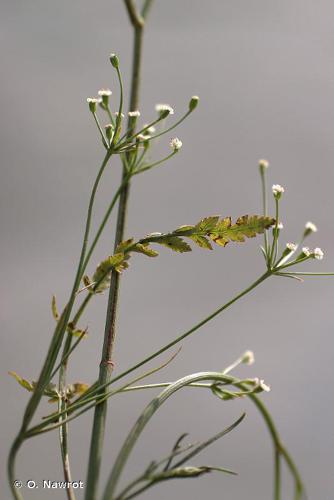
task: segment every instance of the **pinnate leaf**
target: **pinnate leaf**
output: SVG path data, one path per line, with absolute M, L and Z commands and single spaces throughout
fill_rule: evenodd
M 157 243 L 165 246 L 176 252 L 184 253 L 185 252 L 189 252 L 192 250 L 189 244 L 184 241 L 183 239 L 178 236 L 168 235 L 164 235 L 159 238 L 155 239 L 155 243 Z

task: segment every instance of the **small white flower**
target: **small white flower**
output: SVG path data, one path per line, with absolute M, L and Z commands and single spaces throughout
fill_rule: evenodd
M 305 229 L 308 231 L 313 232 L 317 232 L 317 228 L 315 224 L 310 221 L 305 224 Z
M 114 114 L 117 118 L 119 116 L 119 112 L 115 112 Z M 124 114 L 122 112 L 121 114 L 121 118 L 124 118 Z
M 247 351 L 243 354 L 242 359 L 242 363 L 244 363 L 248 365 L 252 365 L 255 361 L 255 359 L 253 351 Z
M 101 89 L 98 91 L 98 95 L 101 97 L 105 96 L 110 97 L 112 95 L 112 91 L 109 89 Z
M 159 113 L 163 112 L 164 111 L 169 111 L 169 114 L 172 115 L 174 114 L 174 110 L 173 109 L 170 105 L 166 104 L 158 104 L 155 106 L 155 110 Z
M 260 159 L 259 161 L 259 165 L 260 169 L 265 170 L 266 168 L 267 170 L 269 166 L 269 162 L 268 161 L 264 159 Z
M 129 117 L 137 118 L 140 117 L 140 111 L 136 110 L 134 111 L 129 111 L 128 114 Z
M 309 257 L 311 255 L 311 251 L 310 251 L 309 247 L 303 247 L 302 249 L 302 253 L 307 257 Z
M 319 249 L 318 247 L 313 250 L 314 259 L 315 257 L 318 260 L 322 260 L 324 256 L 324 252 L 323 252 L 320 247 Z
M 177 138 L 173 138 L 170 142 L 170 145 L 173 150 L 174 148 L 174 151 L 179 151 L 181 149 L 182 145 L 182 141 L 176 137 Z
M 156 128 L 154 126 L 150 126 L 148 127 L 148 124 L 146 124 L 142 127 L 145 129 L 146 127 L 145 133 L 152 134 L 154 134 L 156 132 Z M 146 128 L 147 126 L 148 128 Z
M 282 222 L 279 222 L 277 226 L 277 229 L 281 230 L 282 228 L 283 230 L 283 226 L 284 227 Z
M 286 246 L 286 248 L 292 252 L 295 252 L 297 249 L 298 245 L 293 243 L 287 243 Z
M 276 184 L 272 186 L 272 191 L 275 197 L 277 196 L 281 196 L 282 193 L 284 193 L 284 189 L 281 185 L 277 184 Z
M 146 140 L 150 139 L 151 136 L 149 134 L 143 135 L 145 134 L 138 134 L 137 137 L 138 140 L 141 141 L 148 141 Z
M 262 378 L 259 382 L 259 386 L 262 390 L 266 392 L 270 392 L 271 389 L 269 385 L 265 384 L 263 379 Z
M 103 100 L 100 98 L 89 98 L 91 97 L 87 98 L 87 102 L 89 106 L 90 111 L 94 113 L 95 113 L 97 104 L 101 102 Z
M 265 384 L 263 379 L 255 378 L 253 379 L 253 383 L 256 387 L 255 388 L 255 392 L 260 392 L 262 391 L 269 392 L 271 389 L 269 385 Z

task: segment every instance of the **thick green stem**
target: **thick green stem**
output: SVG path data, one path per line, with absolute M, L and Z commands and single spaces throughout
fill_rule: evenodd
M 95 500 L 97 496 L 99 478 L 102 455 L 107 407 L 107 401 L 104 401 L 97 405 L 95 409 L 88 467 L 85 496 L 86 500 Z M 119 292 L 120 276 L 117 272 L 112 271 L 108 304 L 103 347 L 99 375 L 99 385 L 107 384 L 111 379 L 113 368 L 113 353 L 116 331 L 116 318 Z M 131 0 L 125 0 L 131 22 L 134 28 L 134 46 L 130 104 L 130 111 L 134 111 L 138 108 L 139 100 L 139 94 L 143 32 L 144 22 L 142 17 L 138 14 L 135 6 Z M 123 240 L 126 221 L 126 217 L 130 186 L 128 174 L 124 165 L 122 177 L 124 184 L 120 194 L 115 241 L 115 248 Z M 129 137 L 133 134 L 134 130 L 130 128 L 130 119 L 129 121 Z M 98 395 L 103 395 L 104 390 Z

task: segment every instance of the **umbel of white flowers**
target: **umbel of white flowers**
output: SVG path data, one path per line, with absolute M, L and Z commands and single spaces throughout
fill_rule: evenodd
M 170 115 L 172 115 L 174 114 L 174 110 L 170 105 L 166 104 L 158 104 L 155 106 L 155 110 L 159 113 L 161 113 L 165 111 L 168 111 Z
M 280 199 L 281 195 L 285 192 L 284 187 L 278 184 L 274 184 L 272 187 L 272 191 L 276 199 Z
M 182 141 L 176 137 L 177 138 L 173 138 L 170 142 L 170 145 L 173 150 L 176 151 L 180 150 L 182 146 Z

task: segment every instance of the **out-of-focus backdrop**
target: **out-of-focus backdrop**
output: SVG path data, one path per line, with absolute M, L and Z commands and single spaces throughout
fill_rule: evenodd
M 325 260 L 304 266 L 309 270 L 334 270 L 333 201 L 334 48 L 333 7 L 331 0 L 234 1 L 156 0 L 147 24 L 143 69 L 141 110 L 144 123 L 155 117 L 154 104 L 167 101 L 179 117 L 193 94 L 201 96 L 200 108 L 175 132 L 185 144 L 178 156 L 161 168 L 133 180 L 127 234 L 139 237 L 153 231 L 168 230 L 212 214 L 237 216 L 260 211 L 260 190 L 257 166 L 259 157 L 270 160 L 269 182 L 286 186 L 282 204 L 283 242 L 298 240 L 306 221 L 311 220 L 320 228 L 308 244 L 324 248 Z M 50 310 L 51 295 L 55 293 L 61 306 L 68 295 L 79 251 L 89 192 L 103 152 L 85 100 L 103 86 L 113 89 L 116 103 L 118 85 L 108 59 L 109 52 L 118 52 L 127 90 L 129 86 L 132 33 L 122 1 L 14 1 L 2 3 L 0 38 L 1 64 L 1 211 L 2 256 L 1 291 L 2 372 L 1 453 L 4 465 L 8 448 L 19 426 L 28 395 L 6 373 L 13 369 L 30 380 L 37 377 L 54 325 Z M 259 376 L 272 386 L 272 392 L 263 395 L 304 478 L 310 499 L 331 500 L 334 486 L 332 369 L 333 363 L 333 278 L 311 278 L 302 284 L 289 279 L 272 279 L 187 340 L 173 365 L 151 380 L 175 379 L 191 372 L 222 369 L 247 349 L 255 351 L 256 365 L 238 370 L 239 376 Z M 180 255 L 162 249 L 158 259 L 135 256 L 123 278 L 115 359 L 119 372 L 182 332 L 252 282 L 264 270 L 258 239 L 243 244 Z M 144 469 L 152 459 L 165 456 L 177 437 L 187 431 L 195 442 L 217 432 L 247 410 L 247 418 L 238 429 L 206 451 L 195 463 L 220 465 L 238 471 L 238 477 L 213 474 L 202 479 L 170 482 L 142 495 L 148 499 L 271 499 L 272 486 L 272 450 L 266 427 L 250 401 L 221 402 L 208 393 L 189 390 L 178 394 L 156 415 L 138 443 L 127 470 L 127 479 Z M 57 434 L 48 435 L 26 442 L 17 462 L 18 480 L 62 480 Z M 82 324 L 89 326 L 90 334 L 75 355 L 69 371 L 69 381 L 93 382 L 97 376 L 107 296 L 98 297 Z M 109 408 L 103 470 L 103 482 L 124 437 L 153 393 L 118 396 Z M 70 449 L 74 479 L 84 481 L 92 419 L 91 412 L 70 427 Z M 120 164 L 114 163 L 107 174 L 96 203 L 96 222 L 101 216 L 119 179 Z M 62 499 L 64 492 L 39 490 L 24 491 L 26 499 Z M 95 264 L 112 251 L 112 224 L 95 255 Z M 156 155 L 163 155 L 168 149 L 169 135 L 158 144 Z M 286 479 L 283 498 L 292 498 L 292 483 Z M 3 498 L 10 498 L 4 476 Z M 46 402 L 40 414 L 46 414 L 51 408 Z

